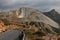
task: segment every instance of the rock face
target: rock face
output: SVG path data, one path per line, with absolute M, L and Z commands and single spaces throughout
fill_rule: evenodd
M 60 17 L 59 19 L 60 15 L 57 11 L 54 10 L 56 9 L 52 9 L 52 10 L 48 12 L 44 12 L 45 15 L 49 17 L 55 21 L 60 24 Z
M 22 7 L 23 8 L 17 9 L 17 10 L 13 10 L 8 12 L 1 12 L 0 16 L 2 16 L 0 19 L 6 19 L 9 20 L 10 22 L 17 23 L 19 24 L 19 22 L 23 21 L 23 22 L 31 22 L 32 20 L 33 22 L 41 22 L 44 23 L 44 25 L 47 25 L 46 28 L 50 29 L 52 31 L 51 25 L 53 27 L 59 29 L 60 27 L 59 27 L 59 24 L 54 21 L 51 19 L 49 17 L 45 16 L 41 11 L 32 8 L 25 8 L 25 7 Z M 5 15 L 3 13 L 7 13 Z M 44 27 L 42 26 L 43 28 L 45 28 L 45 26 Z M 43 24 L 40 24 L 43 25 Z M 3 15 L 3 16 L 2 15 Z M 50 26 L 49 26 L 50 25 Z

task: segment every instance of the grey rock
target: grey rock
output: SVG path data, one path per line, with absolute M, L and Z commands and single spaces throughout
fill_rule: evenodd
M 0 40 L 20 40 L 21 39 L 22 40 L 22 38 L 20 38 L 21 34 L 21 32 L 17 30 L 10 30 L 2 34 L 0 34 Z

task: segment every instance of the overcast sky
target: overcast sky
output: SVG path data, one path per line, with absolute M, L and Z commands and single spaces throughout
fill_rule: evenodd
M 16 8 L 23 7 L 29 7 L 38 9 L 42 11 L 47 11 L 52 9 L 56 9 L 56 11 L 60 12 L 60 0 L 0 0 L 0 10 L 4 10 Z

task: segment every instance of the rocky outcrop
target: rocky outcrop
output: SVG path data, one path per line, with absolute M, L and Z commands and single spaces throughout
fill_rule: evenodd
M 23 40 L 23 36 L 24 36 L 21 31 L 17 30 L 10 30 L 0 35 L 0 40 Z M 25 39 L 24 38 L 24 40 L 25 40 Z
M 55 9 L 52 9 L 52 10 L 48 12 L 44 12 L 44 14 L 55 21 L 60 24 L 60 17 L 59 19 L 60 15 Z

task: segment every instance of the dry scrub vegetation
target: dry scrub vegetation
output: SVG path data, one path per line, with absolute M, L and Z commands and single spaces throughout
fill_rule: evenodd
M 16 24 L 8 24 L 7 22 L 5 23 L 9 25 L 5 25 L 4 21 L 1 21 L 0 19 L 0 33 L 7 32 L 5 31 L 12 30 L 18 30 L 23 31 L 23 29 L 26 35 L 26 40 L 60 40 L 60 35 L 56 34 L 47 33 L 46 31 L 46 34 L 43 30 L 42 32 L 42 29 L 38 27 L 38 26 L 31 23 L 29 25 L 29 22 L 24 22 L 26 23 L 23 22 L 18 25 Z

